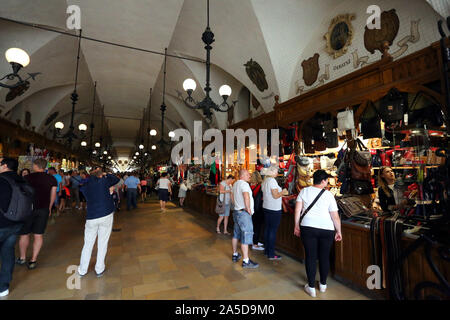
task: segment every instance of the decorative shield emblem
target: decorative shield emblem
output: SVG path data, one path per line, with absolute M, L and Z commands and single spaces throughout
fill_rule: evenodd
M 353 40 L 353 27 L 351 21 L 355 19 L 355 14 L 343 14 L 337 16 L 332 20 L 327 33 L 324 36 L 326 43 L 326 50 L 334 59 L 338 58 L 346 53 Z
M 268 89 L 268 82 L 267 84 L 265 73 L 261 66 L 255 61 L 251 59 L 244 65 L 246 68 L 246 72 L 251 81 L 253 82 L 258 89 L 262 92 L 267 89 Z
M 397 14 L 395 9 L 392 9 L 388 11 L 383 11 L 381 14 L 381 29 L 369 29 L 366 25 L 364 35 L 364 43 L 365 47 L 370 53 L 374 54 L 376 49 L 383 53 L 384 49 L 383 43 L 386 41 L 390 44 L 388 45 L 391 46 L 398 33 L 399 29 L 399 18 Z
M 318 60 L 320 55 L 317 53 L 315 53 L 314 56 L 302 62 L 303 74 L 303 79 L 306 85 L 310 86 L 317 80 L 320 68 L 319 65 Z

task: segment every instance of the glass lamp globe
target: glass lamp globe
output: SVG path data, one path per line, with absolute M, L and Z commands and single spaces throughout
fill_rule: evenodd
M 172 131 L 170 131 L 168 135 L 170 135 L 168 136 L 172 138 L 175 137 L 175 133 Z
M 6 60 L 10 63 L 16 63 L 22 66 L 22 67 L 26 67 L 30 62 L 30 59 L 28 54 L 23 50 L 19 48 L 9 48 L 5 53 Z
M 231 95 L 232 91 L 231 87 L 227 85 L 222 85 L 219 89 L 219 93 L 221 97 L 225 96 L 229 97 Z
M 157 132 L 155 129 L 151 129 L 153 130 L 150 130 L 150 135 L 152 136 L 156 136 Z
M 97 151 L 95 149 L 92 153 L 95 155 L 96 153 L 97 155 Z
M 95 145 L 95 147 L 99 148 L 101 145 L 99 142 L 96 142 Z
M 135 155 L 138 156 L 139 154 L 139 152 L 136 152 Z
M 143 150 L 144 149 L 144 145 L 140 144 L 139 147 L 140 150 Z
M 111 159 L 111 156 L 108 156 L 108 159 Z
M 188 90 L 195 91 L 196 87 L 196 83 L 193 79 L 187 78 L 183 83 L 183 89 L 186 91 L 190 91 Z
M 80 124 L 78 127 L 79 130 L 82 131 L 86 131 L 87 129 L 87 125 L 85 124 Z
M 61 122 L 56 122 L 55 124 L 55 128 L 57 129 L 61 129 L 60 130 L 64 128 L 64 124 Z
M 152 150 L 156 150 L 156 145 L 153 145 L 152 148 Z
M 149 154 L 147 153 L 143 154 L 146 156 Z
M 103 153 L 103 154 L 107 155 L 109 153 L 105 150 Z
M 133 159 L 136 159 L 136 156 L 134 156 Z
M 81 144 L 82 147 L 86 147 L 87 146 L 87 142 L 86 141 L 82 141 Z

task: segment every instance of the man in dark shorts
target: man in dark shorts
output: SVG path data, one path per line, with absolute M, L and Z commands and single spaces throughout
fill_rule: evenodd
M 21 234 L 19 243 L 20 253 L 20 257 L 17 261 L 17 264 L 22 265 L 26 264 L 26 254 L 30 239 L 30 235 L 32 232 L 34 236 L 33 251 L 32 257 L 28 264 L 28 269 L 35 269 L 37 258 L 42 247 L 43 241 L 43 236 L 47 225 L 48 219 L 51 214 L 51 209 L 56 198 L 57 182 L 55 178 L 51 175 L 44 172 L 47 165 L 47 160 L 40 158 L 33 161 L 33 173 L 26 176 L 26 179 L 30 185 L 34 188 L 36 193 L 33 205 L 34 210 L 31 218 L 26 221 L 20 233 Z

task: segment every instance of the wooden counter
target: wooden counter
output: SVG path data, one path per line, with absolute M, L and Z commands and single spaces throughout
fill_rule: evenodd
M 331 253 L 331 276 L 337 280 L 376 299 L 389 299 L 388 289 L 372 290 L 367 289 L 366 281 L 370 275 L 366 273 L 367 267 L 371 265 L 371 255 L 370 232 L 368 226 L 350 224 L 343 221 L 342 226 L 343 241 L 335 243 L 334 248 Z M 417 284 L 424 281 L 431 281 L 438 284 L 438 280 L 427 263 L 423 246 L 408 256 L 403 266 L 406 295 L 408 299 L 414 299 L 413 291 Z M 301 240 L 293 235 L 294 225 L 294 218 L 292 214 L 283 213 L 280 225 L 277 234 L 276 246 L 278 250 L 302 262 L 304 258 L 304 250 Z M 185 206 L 216 220 L 215 205 L 216 197 L 207 193 L 194 191 L 188 191 Z M 446 279 L 450 279 L 450 265 L 437 258 L 436 247 L 432 251 L 437 265 Z M 405 236 L 401 243 L 404 249 L 411 244 L 414 240 Z M 232 230 L 233 220 L 231 216 L 230 221 L 230 230 Z

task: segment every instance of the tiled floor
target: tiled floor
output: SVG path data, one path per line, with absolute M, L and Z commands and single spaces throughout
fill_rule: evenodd
M 102 278 L 97 278 L 93 270 L 95 262 L 95 248 L 88 275 L 80 279 L 80 289 L 68 289 L 67 284 L 76 282 L 67 269 L 72 265 L 78 265 L 83 242 L 84 216 L 78 211 L 67 211 L 57 218 L 55 224 L 49 225 L 41 254 L 38 260 L 38 268 L 29 271 L 26 267 L 16 266 L 8 299 L 312 299 L 302 290 L 306 278 L 303 264 L 284 256 L 282 261 L 268 261 L 261 252 L 251 252 L 251 258 L 260 263 L 259 270 L 244 270 L 240 263 L 232 264 L 231 259 L 231 237 L 215 234 L 214 221 L 201 218 L 169 204 L 166 213 L 162 214 L 156 201 L 144 204 L 139 204 L 139 209 L 131 212 L 123 211 L 116 214 L 114 228 L 121 228 L 120 232 L 113 232 L 110 241 L 106 264 L 108 269 Z M 318 293 L 317 299 L 368 299 L 364 295 L 352 290 L 329 278 L 327 292 L 323 294 Z

